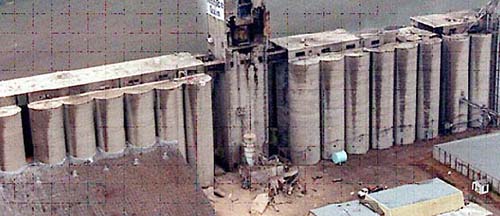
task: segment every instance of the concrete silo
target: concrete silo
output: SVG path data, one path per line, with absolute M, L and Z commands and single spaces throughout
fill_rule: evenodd
M 462 101 L 463 98 L 468 98 L 469 94 L 469 63 L 470 37 L 467 35 L 457 34 L 459 35 L 443 36 L 443 44 L 441 84 L 441 114 L 440 118 L 442 122 L 442 129 L 449 130 L 453 133 L 462 132 L 467 129 L 468 119 L 468 104 Z
M 416 127 L 417 91 L 417 59 L 418 53 L 417 44 L 413 43 L 401 43 L 396 46 L 395 75 L 394 106 L 394 138 L 395 144 L 399 145 L 412 144 L 415 140 Z
M 321 134 L 322 158 L 326 160 L 331 158 L 332 154 L 341 151 L 345 149 L 345 115 L 344 92 L 345 87 L 344 84 L 345 71 L 344 66 L 344 56 L 340 54 L 334 54 L 321 58 L 320 67 L 321 73 L 320 77 L 321 87 L 321 96 L 320 100 L 321 106 Z
M 187 155 L 188 163 L 195 167 L 197 174 L 197 183 L 204 187 L 213 185 L 214 181 L 214 148 L 213 125 L 212 103 L 211 90 L 211 77 L 206 74 L 188 78 L 188 79 L 184 89 L 185 120 Z
M 471 102 L 480 106 L 488 107 L 489 99 L 489 93 L 491 54 L 492 34 L 471 34 L 470 39 L 470 55 L 469 90 L 469 99 Z M 483 122 L 481 110 L 475 107 L 470 107 L 468 115 L 469 119 L 469 127 L 475 127 L 473 128 L 481 127 Z
M 64 121 L 64 111 L 62 101 L 53 100 L 51 101 L 40 101 L 28 104 L 30 120 L 32 139 L 34 151 L 34 158 L 36 161 L 52 165 L 60 163 L 64 161 L 66 156 Z
M 345 55 L 345 110 L 345 131 L 346 151 L 350 154 L 365 154 L 369 149 L 369 69 L 370 59 L 368 53 L 358 52 L 353 53 L 349 53 Z
M 119 90 L 105 90 L 92 95 L 95 102 L 95 119 L 96 127 L 97 145 L 103 152 L 113 154 L 120 153 L 124 151 L 126 147 L 125 122 L 124 117 L 124 93 Z
M 298 60 L 290 63 L 288 86 L 289 123 L 289 146 L 292 163 L 299 165 L 312 165 L 318 163 L 321 158 L 320 119 L 320 62 L 318 58 L 311 58 L 303 60 Z
M 394 132 L 394 65 L 395 51 L 394 44 L 388 44 L 376 49 L 370 49 L 371 61 L 370 74 L 370 131 L 370 141 L 372 149 L 386 149 L 392 147 L 394 142 L 393 136 Z
M 169 142 L 176 141 L 180 152 L 183 157 L 186 158 L 186 142 L 184 126 L 184 115 L 183 96 L 182 83 L 175 83 L 166 83 L 156 86 L 155 85 L 156 96 L 155 109 L 157 124 L 158 136 L 160 140 Z
M 419 43 L 417 86 L 417 108 L 416 135 L 418 140 L 426 140 L 436 138 L 439 133 L 439 115 L 440 93 L 441 51 L 441 44 L 442 40 L 438 38 L 434 38 L 430 39 L 425 39 Z
M 124 90 L 125 96 L 125 117 L 126 134 L 127 140 L 132 146 L 141 148 L 153 146 L 156 142 L 156 129 L 155 124 L 154 101 L 154 97 L 155 93 L 153 87 L 149 85 L 144 86 L 139 86 Z
M 14 172 L 19 170 L 26 165 L 26 160 L 24 144 L 23 129 L 21 115 L 21 108 L 17 106 L 6 106 L 4 107 L 0 107 L 0 171 L 7 172 Z
M 64 124 L 66 136 L 66 141 L 69 154 L 72 158 L 79 160 L 84 160 L 92 158 L 96 153 L 96 142 L 94 118 L 94 99 L 87 95 L 85 96 L 73 96 L 63 99 L 64 109 Z

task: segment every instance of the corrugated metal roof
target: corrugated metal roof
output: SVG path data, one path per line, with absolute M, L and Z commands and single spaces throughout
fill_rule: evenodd
M 370 209 L 362 204 L 357 200 L 356 201 L 352 201 L 344 203 L 338 204 L 333 204 L 322 207 L 316 209 L 310 210 L 310 213 L 314 215 L 315 216 L 378 216 L 380 215 L 374 212 Z

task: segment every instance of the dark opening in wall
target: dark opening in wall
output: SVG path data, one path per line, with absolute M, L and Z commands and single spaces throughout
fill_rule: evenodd
M 356 48 L 356 45 L 354 44 L 348 44 L 347 46 L 346 44 L 346 49 L 352 49 Z
M 371 40 L 371 45 L 379 45 L 380 44 L 380 40 L 373 40 L 372 42 Z
M 331 49 L 329 48 L 325 48 L 320 51 L 323 53 L 327 53 L 331 52 Z
M 21 108 L 21 114 L 23 131 L 25 154 L 28 161 L 28 162 L 33 159 L 34 153 L 34 149 L 32 140 L 31 127 L 30 119 L 29 114 L 29 109 L 27 105 L 22 105 Z
M 298 52 L 294 55 L 297 57 L 302 57 L 306 55 L 305 52 Z

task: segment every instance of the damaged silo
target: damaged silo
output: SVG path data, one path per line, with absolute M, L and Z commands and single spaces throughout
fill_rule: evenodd
M 396 46 L 395 80 L 394 101 L 394 142 L 398 145 L 403 145 L 415 143 L 416 124 L 417 92 L 417 57 L 418 55 L 417 44 L 413 43 L 401 43 Z
M 211 77 L 207 75 L 201 75 L 199 76 L 189 77 L 185 86 L 184 92 L 185 110 L 186 110 L 185 117 L 187 156 L 188 163 L 195 167 L 197 174 L 197 183 L 204 187 L 213 185 L 214 181 L 214 153 L 212 103 L 211 96 Z
M 6 106 L 0 108 L 0 171 L 7 172 L 14 172 L 19 170 L 26 165 L 25 151 L 24 144 L 23 129 L 21 117 L 21 108 L 17 106 Z
M 394 44 L 388 44 L 376 49 L 371 49 L 370 52 L 371 56 L 370 79 L 371 92 L 370 95 L 370 113 L 370 141 L 372 149 L 386 149 L 392 147 L 394 141 L 393 137 L 394 131 L 394 114 L 394 65 L 395 51 Z
M 124 116 L 124 95 L 122 91 L 118 90 L 109 90 L 98 92 L 93 95 L 95 103 L 95 117 L 96 127 L 97 145 L 103 152 L 113 154 L 120 153 L 124 151 L 126 147 L 125 125 Z
M 155 86 L 156 96 L 155 109 L 157 124 L 158 136 L 161 141 L 171 142 L 173 141 L 177 142 L 179 151 L 184 158 L 186 158 L 186 146 L 184 124 L 184 113 L 183 98 L 182 83 L 176 83 L 168 82 L 170 83 L 165 83 Z
M 341 54 L 334 54 L 329 56 L 321 58 L 320 66 L 321 68 L 321 74 L 320 78 L 321 82 L 321 97 L 320 101 L 321 105 L 321 134 L 322 156 L 323 159 L 331 159 L 332 154 L 341 151 L 345 149 L 345 131 L 344 127 L 345 121 L 344 87 L 344 56 Z
M 318 58 L 310 58 L 303 60 L 298 60 L 290 63 L 288 86 L 289 125 L 289 143 L 290 155 L 292 163 L 299 165 L 312 165 L 317 163 L 321 160 L 320 119 L 320 63 Z
M 471 34 L 470 40 L 470 61 L 469 84 L 469 101 L 482 107 L 488 107 L 489 97 L 490 64 L 491 58 L 491 54 L 492 34 Z M 483 126 L 483 121 L 481 109 L 477 107 L 470 107 L 468 115 L 469 117 L 469 127 L 473 127 L 475 128 Z
M 365 154 L 369 149 L 369 67 L 370 61 L 369 54 L 360 52 L 346 54 L 345 59 L 345 83 L 346 87 L 345 94 L 345 131 L 346 151 L 350 154 Z
M 416 135 L 418 140 L 426 140 L 436 138 L 439 133 L 439 115 L 440 93 L 440 82 L 441 60 L 441 44 L 442 40 L 438 38 L 433 38 L 431 39 L 425 39 L 419 43 L 417 86 L 417 108 Z
M 63 100 L 64 108 L 64 123 L 66 138 L 66 142 L 69 154 L 73 159 L 82 160 L 91 159 L 96 153 L 96 143 L 94 117 L 94 100 L 88 96 L 71 96 Z
M 148 85 L 144 86 L 139 86 L 124 90 L 125 96 L 125 111 L 126 133 L 127 141 L 134 147 L 144 148 L 153 146 L 156 142 L 156 129 L 155 124 L 154 101 L 154 90 L 151 86 Z
M 47 101 L 40 101 L 28 104 L 29 111 L 32 139 L 34 150 L 34 158 L 36 161 L 52 165 L 64 162 L 66 155 L 64 123 L 64 113 L 62 101 L 52 100 Z
M 453 133 L 462 132 L 467 129 L 468 117 L 468 105 L 461 100 L 468 97 L 469 93 L 468 89 L 469 85 L 469 62 L 470 38 L 468 35 L 458 34 L 460 35 L 443 36 L 443 44 L 441 84 L 441 116 L 442 126 L 444 130 L 449 130 Z

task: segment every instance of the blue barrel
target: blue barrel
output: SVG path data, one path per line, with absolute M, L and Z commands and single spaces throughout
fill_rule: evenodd
M 342 151 L 334 153 L 332 155 L 332 161 L 336 164 L 340 164 L 346 162 L 348 157 L 346 152 L 345 151 Z

